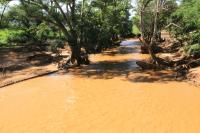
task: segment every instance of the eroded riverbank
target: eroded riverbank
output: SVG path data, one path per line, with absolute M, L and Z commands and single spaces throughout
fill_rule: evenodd
M 184 133 L 193 133 L 200 132 L 200 118 L 199 114 L 200 110 L 200 89 L 183 82 L 176 81 L 173 73 L 166 71 L 155 72 L 149 71 L 141 72 L 137 66 L 135 61 L 147 58 L 147 55 L 141 55 L 138 50 L 137 45 L 133 44 L 125 44 L 118 48 L 107 51 L 102 54 L 95 55 L 91 55 L 92 64 L 78 69 L 70 69 L 68 74 L 62 73 L 38 78 L 30 80 L 11 86 L 0 89 L 0 132 L 5 133 L 46 133 L 44 132 L 53 133 L 175 133 L 179 132 Z

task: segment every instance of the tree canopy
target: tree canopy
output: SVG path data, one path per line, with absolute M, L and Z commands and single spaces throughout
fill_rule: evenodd
M 12 27 L 17 27 L 25 30 L 27 37 L 39 42 L 44 41 L 53 34 L 53 38 L 58 36 L 58 32 L 61 37 L 68 42 L 72 50 L 72 58 L 73 62 L 75 61 L 79 64 L 83 63 L 80 57 L 80 51 L 82 47 L 85 48 L 88 53 L 92 52 L 101 51 L 102 49 L 107 47 L 119 39 L 119 38 L 124 37 L 131 35 L 132 23 L 129 17 L 130 15 L 129 11 L 131 7 L 130 0 L 123 0 L 125 1 L 117 0 L 66 0 L 20 0 L 20 4 L 12 7 L 9 11 L 5 13 L 6 18 L 2 20 L 6 24 Z

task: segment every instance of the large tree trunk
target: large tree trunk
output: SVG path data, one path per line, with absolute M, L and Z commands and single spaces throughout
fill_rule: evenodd
M 78 67 L 79 66 L 82 64 L 88 65 L 90 62 L 88 57 L 88 53 L 85 51 L 81 51 L 81 48 L 79 44 L 71 46 L 70 45 L 71 49 L 71 61 L 74 65 L 76 62 Z
M 76 62 L 78 66 L 82 64 L 81 57 L 81 50 L 80 46 L 76 44 L 77 45 L 74 45 L 70 46 L 71 50 L 71 61 L 74 65 Z

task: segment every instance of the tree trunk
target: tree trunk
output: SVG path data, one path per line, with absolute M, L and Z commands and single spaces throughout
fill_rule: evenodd
M 84 42 L 84 27 L 83 23 L 84 13 L 85 4 L 85 0 L 82 0 L 81 11 L 81 21 L 80 34 L 80 43 L 83 44 Z
M 74 65 L 76 62 L 78 67 L 79 66 L 82 64 L 88 65 L 90 62 L 88 57 L 88 53 L 85 51 L 81 51 L 81 49 L 80 45 L 73 45 L 75 46 L 71 46 L 71 53 L 72 51 L 71 56 L 71 61 Z
M 81 49 L 79 45 L 75 44 L 75 45 L 70 46 L 71 50 L 71 61 L 74 65 L 76 62 L 79 67 L 82 63 L 81 56 Z
M 144 31 L 145 33 L 144 26 L 144 17 L 143 19 L 144 15 L 144 10 L 146 9 L 142 8 L 140 14 L 141 12 L 140 17 L 140 28 L 142 40 L 144 37 Z
M 153 51 L 153 49 L 156 43 L 157 34 L 158 30 L 158 26 L 157 23 L 158 25 L 158 20 L 159 6 L 159 0 L 155 0 L 155 9 L 154 22 L 154 26 L 153 33 L 151 41 L 149 45 L 149 49 L 148 47 L 149 51 L 149 53 L 152 59 L 155 64 L 158 64 L 158 60 L 156 59 L 158 59 Z

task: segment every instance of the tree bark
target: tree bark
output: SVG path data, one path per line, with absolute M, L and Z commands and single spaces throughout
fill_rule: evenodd
M 153 33 L 150 44 L 149 43 L 149 47 L 148 50 L 149 48 L 149 53 L 152 59 L 155 64 L 158 64 L 158 60 L 156 59 L 158 59 L 153 51 L 153 49 L 156 43 L 157 34 L 158 30 L 157 32 L 158 28 L 158 18 L 159 8 L 159 4 L 160 0 L 155 0 L 155 10 L 154 15 L 155 13 L 154 18 L 154 26 Z
M 140 15 L 140 24 L 141 38 L 139 38 L 142 44 L 141 49 L 142 53 L 144 54 L 148 54 L 149 53 L 148 48 L 150 46 L 148 46 L 150 42 L 150 39 L 147 38 L 145 34 L 146 30 L 145 32 L 145 22 L 144 21 L 145 11 L 148 5 L 151 1 L 152 0 L 146 0 L 148 1 L 143 1 L 141 6 Z
M 81 49 L 79 45 L 77 44 L 72 45 L 70 46 L 71 50 L 71 61 L 74 65 L 76 62 L 79 67 L 82 63 L 83 65 L 82 61 L 81 56 L 80 52 L 81 54 Z

